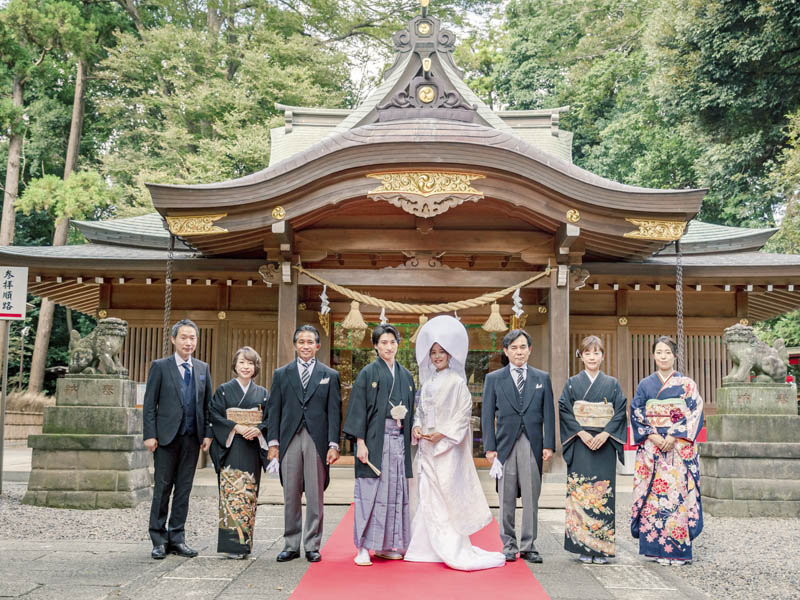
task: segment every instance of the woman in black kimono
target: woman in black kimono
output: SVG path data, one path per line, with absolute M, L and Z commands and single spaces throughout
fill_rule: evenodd
M 580 555 L 579 560 L 584 563 L 607 564 L 607 557 L 615 557 L 615 502 L 616 458 L 624 461 L 624 443 L 627 423 L 626 400 L 616 379 L 599 371 L 604 357 L 603 342 L 596 336 L 588 336 L 582 340 L 577 352 L 585 367 L 584 371 L 568 379 L 559 401 L 560 429 L 564 458 L 567 464 L 567 494 L 565 506 L 565 550 Z
M 245 346 L 236 351 L 232 363 L 232 369 L 236 377 L 218 387 L 210 404 L 210 416 L 213 432 L 213 439 L 210 451 L 211 457 L 218 475 L 219 487 L 219 514 L 218 551 L 233 559 L 243 559 L 252 551 L 253 535 L 261 473 L 266 464 L 267 444 L 262 433 L 266 426 L 267 390 L 251 381 L 260 373 L 261 359 L 255 349 Z

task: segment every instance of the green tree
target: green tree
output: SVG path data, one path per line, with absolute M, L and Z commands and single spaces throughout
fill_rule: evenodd
M 98 73 L 116 93 L 102 100 L 100 107 L 103 118 L 117 124 L 117 130 L 103 159 L 103 173 L 122 189 L 128 205 L 150 209 L 150 200 L 143 183 L 148 182 L 213 182 L 244 175 L 264 168 L 268 162 L 269 128 L 277 123 L 275 101 L 323 106 L 341 106 L 346 96 L 347 73 L 342 55 L 316 44 L 307 37 L 295 35 L 288 37 L 270 31 L 260 31 L 239 39 L 235 45 L 238 66 L 232 73 L 225 62 L 233 48 L 206 33 L 167 27 L 142 32 L 140 37 L 123 33 Z

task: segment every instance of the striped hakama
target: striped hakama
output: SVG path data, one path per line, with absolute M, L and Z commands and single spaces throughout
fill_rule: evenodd
M 354 542 L 356 546 L 378 551 L 393 550 L 404 553 L 410 542 L 411 522 L 409 508 L 408 480 L 405 475 L 405 464 L 403 431 L 394 419 L 386 419 L 381 467 L 382 467 L 380 478 L 356 477 L 354 496 L 355 501 Z

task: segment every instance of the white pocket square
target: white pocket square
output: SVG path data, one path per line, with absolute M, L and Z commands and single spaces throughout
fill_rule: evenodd
M 543 385 L 541 384 L 537 384 L 535 389 L 539 389 L 543 387 Z
M 320 385 L 329 383 L 330 378 L 328 377 L 325 378 L 320 380 Z

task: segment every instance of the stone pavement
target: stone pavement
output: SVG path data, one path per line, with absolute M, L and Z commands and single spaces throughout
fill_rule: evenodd
M 168 599 L 219 600 L 247 599 L 283 600 L 289 597 L 308 567 L 304 559 L 278 564 L 274 558 L 282 548 L 282 512 L 280 506 L 270 505 L 259 508 L 255 537 L 254 553 L 249 560 L 234 561 L 221 558 L 215 551 L 215 535 L 190 542 L 200 551 L 200 556 L 190 560 L 171 555 L 161 562 L 149 559 L 150 544 L 85 541 L 49 542 L 45 540 L 0 541 L 0 598 L 79 600 L 123 599 L 160 600 Z M 638 600 L 658 596 L 693 600 L 708 598 L 671 573 L 676 567 L 665 567 L 641 561 L 636 555 L 633 543 L 624 536 L 618 546 L 619 556 L 613 564 L 605 566 L 584 566 L 563 551 L 563 511 L 545 510 L 540 512 L 540 533 L 537 546 L 546 561 L 540 565 L 528 565 L 553 600 L 573 600 L 597 599 Z M 348 509 L 344 506 L 327 506 L 326 512 L 325 540 Z
M 274 558 L 282 548 L 282 510 L 279 484 L 275 479 L 264 478 L 256 526 L 254 552 L 248 560 L 233 561 L 222 558 L 216 553 L 216 531 L 209 531 L 207 536 L 189 541 L 201 554 L 190 560 L 171 555 L 162 562 L 148 558 L 151 546 L 148 542 L 82 541 L 51 541 L 44 539 L 8 540 L 0 533 L 0 598 L 86 600 L 190 598 L 197 600 L 261 599 L 281 600 L 289 597 L 308 567 L 304 559 L 278 564 Z M 538 548 L 545 564 L 529 566 L 552 600 L 595 599 L 637 600 L 667 595 L 672 598 L 694 600 L 709 598 L 673 574 L 676 567 L 665 567 L 640 560 L 634 542 L 627 533 L 627 516 L 630 503 L 630 477 L 619 476 L 618 558 L 608 566 L 583 565 L 563 550 L 563 510 L 564 482 L 556 475 L 548 475 L 545 480 L 540 514 Z M 333 469 L 331 486 L 326 494 L 325 532 L 323 544 L 344 515 L 352 498 L 352 468 Z M 24 482 L 30 466 L 30 449 L 6 445 L 4 481 Z M 195 494 L 207 496 L 216 496 L 216 477 L 211 469 L 199 469 L 195 484 Z M 481 477 L 490 502 L 497 504 L 492 482 L 482 470 Z

